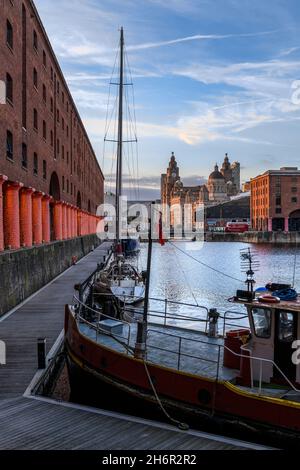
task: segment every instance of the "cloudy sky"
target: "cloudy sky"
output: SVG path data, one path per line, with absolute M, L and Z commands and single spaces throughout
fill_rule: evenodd
M 120 25 L 124 26 L 126 46 L 134 83 L 137 122 L 139 163 L 139 180 L 141 199 L 159 195 L 159 176 L 166 168 L 171 152 L 175 152 L 184 183 L 196 183 L 209 174 L 216 161 L 221 162 L 228 151 L 231 159 L 241 161 L 243 181 L 267 169 L 300 165 L 299 156 L 300 94 L 295 87 L 300 85 L 300 43 L 300 0 L 71 0 L 35 0 L 36 4 L 101 164 L 103 160 L 103 142 L 109 82 L 115 59 Z M 114 161 L 110 153 L 105 155 L 104 173 L 109 177 Z M 126 176 L 126 185 L 132 185 Z

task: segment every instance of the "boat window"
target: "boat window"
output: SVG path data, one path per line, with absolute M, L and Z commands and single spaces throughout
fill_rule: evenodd
M 288 342 L 292 342 L 294 339 L 294 317 L 292 313 L 281 311 L 279 314 L 279 316 L 278 339 L 281 341 Z
M 255 333 L 256 336 L 262 338 L 269 338 L 271 335 L 271 312 L 269 309 L 261 308 L 257 307 L 259 308 L 253 308 L 252 311 L 252 316 Z

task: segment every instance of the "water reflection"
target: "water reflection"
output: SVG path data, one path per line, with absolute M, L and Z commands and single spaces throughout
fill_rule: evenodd
M 241 272 L 240 263 L 240 249 L 250 247 L 257 252 L 260 263 L 260 267 L 255 276 L 256 282 L 256 287 L 263 286 L 268 282 L 274 282 L 293 283 L 295 254 L 300 252 L 297 248 L 288 246 L 259 245 L 240 243 L 205 243 L 202 249 L 186 252 L 196 259 L 228 275 L 238 279 L 234 280 L 213 271 L 191 259 L 168 243 L 163 247 L 158 244 L 153 244 L 153 252 L 151 278 L 151 297 L 201 305 L 208 308 L 216 308 L 223 313 L 227 310 L 245 312 L 244 308 L 239 306 L 233 306 L 226 300 L 235 294 L 237 289 L 244 289 L 245 274 Z M 198 315 L 193 308 L 172 304 L 167 308 L 170 312 L 192 316 Z M 142 245 L 139 262 L 145 270 L 147 255 L 147 245 Z M 296 265 L 295 288 L 299 291 L 300 279 L 297 261 Z M 164 310 L 164 304 L 152 301 L 151 309 Z M 186 251 L 186 243 L 177 241 L 176 246 Z M 199 311 L 199 316 L 205 318 L 205 310 Z M 184 325 L 190 327 L 191 323 L 187 321 Z

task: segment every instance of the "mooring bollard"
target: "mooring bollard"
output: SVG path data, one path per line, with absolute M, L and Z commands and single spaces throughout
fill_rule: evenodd
M 39 338 L 37 341 L 38 359 L 38 369 L 45 369 L 46 367 L 46 339 L 44 338 Z

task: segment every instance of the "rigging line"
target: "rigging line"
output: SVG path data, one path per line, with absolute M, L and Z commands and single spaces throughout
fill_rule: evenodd
M 131 168 L 129 150 L 127 146 L 124 149 L 125 157 L 127 162 L 128 170 L 128 183 L 130 198 L 133 197 L 134 191 L 134 185 L 132 179 L 132 172 Z M 125 93 L 125 116 L 126 128 L 129 141 L 130 139 L 130 134 L 129 130 L 128 115 L 127 102 L 126 91 Z
M 110 84 L 109 89 L 107 104 L 106 112 L 105 127 L 105 135 L 106 135 L 108 130 L 107 126 L 108 122 L 109 108 L 111 93 L 111 86 Z M 115 71 L 117 60 L 118 54 L 118 50 L 116 53 L 114 64 L 110 81 L 111 82 L 113 75 Z M 105 156 L 105 152 L 106 148 L 105 142 L 104 140 L 103 149 L 103 158 L 102 167 L 104 173 Z
M 225 277 L 229 278 L 238 282 L 245 282 L 241 280 L 223 272 L 201 261 L 189 254 L 185 251 L 181 249 L 173 243 L 174 242 L 169 241 L 170 244 L 176 248 L 176 249 L 203 266 L 208 268 L 217 273 L 224 276 Z
M 135 96 L 134 87 L 132 87 L 132 96 L 133 116 L 132 122 L 133 124 L 133 131 L 136 138 L 137 140 L 137 124 L 136 115 Z M 137 144 L 136 147 L 135 155 L 136 161 L 136 169 L 137 189 L 137 199 L 139 200 L 140 196 L 139 179 L 139 149 Z M 127 51 L 125 48 L 125 60 L 127 60 L 127 65 L 129 72 L 130 78 L 130 80 L 133 84 L 133 79 L 130 64 L 129 64 Z
M 128 160 L 129 172 L 131 175 L 131 163 L 132 165 L 132 173 L 131 177 L 132 181 L 132 194 L 134 198 L 134 193 L 136 196 L 136 192 L 135 169 L 133 155 L 133 144 L 132 139 L 133 141 L 132 129 L 132 125 L 130 109 L 129 98 L 128 94 L 129 94 L 128 90 L 126 88 L 125 93 L 125 100 L 127 117 L 126 121 L 128 137 L 130 145 L 129 144 L 128 151 Z M 131 149 L 131 154 L 130 152 Z
M 195 303 L 199 308 L 199 305 L 195 295 L 188 280 L 188 279 L 184 270 L 180 264 L 175 250 L 173 246 L 173 250 L 175 254 L 175 257 L 176 263 L 179 268 L 182 272 L 185 279 L 186 283 L 195 302 Z
M 115 164 L 115 156 L 117 151 L 116 148 L 116 143 L 115 141 L 112 147 L 111 164 L 111 170 L 110 183 L 109 188 L 110 186 L 110 191 L 112 194 L 112 188 L 113 182 L 112 178 L 113 176 L 113 172 Z M 114 123 L 113 136 L 115 139 L 116 135 L 117 119 L 117 107 L 115 107 L 115 116 Z

